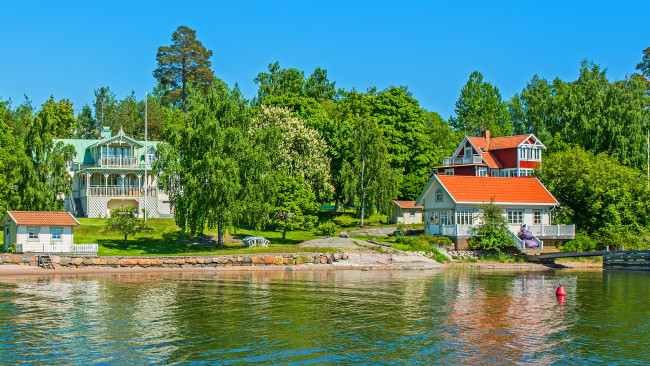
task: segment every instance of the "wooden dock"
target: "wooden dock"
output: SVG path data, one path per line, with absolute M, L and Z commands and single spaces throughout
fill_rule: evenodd
M 650 250 L 632 250 L 628 251 L 618 251 L 606 252 L 603 256 L 603 269 L 608 270 L 650 270 Z

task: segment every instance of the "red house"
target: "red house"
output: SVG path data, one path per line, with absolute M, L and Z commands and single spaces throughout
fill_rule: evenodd
M 504 137 L 490 138 L 490 130 L 482 131 L 482 137 L 464 137 L 453 156 L 443 158 L 443 165 L 436 168 L 435 173 L 443 175 L 511 177 L 530 176 L 533 170 L 541 167 L 542 159 L 542 150 L 547 149 L 534 134 L 528 134 Z

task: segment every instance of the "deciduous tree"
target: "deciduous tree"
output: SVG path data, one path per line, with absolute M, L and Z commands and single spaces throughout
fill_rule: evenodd
M 140 233 L 152 232 L 154 230 L 148 226 L 144 219 L 139 219 L 137 216 L 137 212 L 135 208 L 131 206 L 125 206 L 123 205 L 110 211 L 110 218 L 107 220 L 105 229 L 110 232 L 117 232 L 124 236 L 124 245 L 126 248 L 128 236 Z

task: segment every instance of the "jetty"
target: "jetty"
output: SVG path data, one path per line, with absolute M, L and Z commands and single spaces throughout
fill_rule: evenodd
M 531 262 L 544 263 L 554 263 L 555 259 L 562 258 L 588 257 L 593 256 L 603 256 L 603 269 L 608 270 L 650 270 L 650 250 L 633 250 L 611 251 L 568 252 L 561 252 L 556 249 L 519 249 L 518 254 Z

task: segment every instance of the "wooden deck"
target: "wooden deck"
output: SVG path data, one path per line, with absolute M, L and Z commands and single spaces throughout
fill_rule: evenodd
M 650 270 L 650 250 L 637 250 L 633 251 L 625 251 L 607 252 L 603 257 L 603 269 L 608 270 Z

